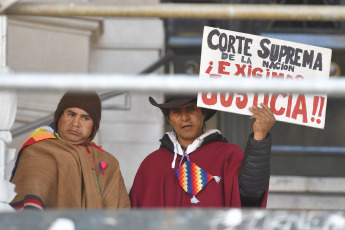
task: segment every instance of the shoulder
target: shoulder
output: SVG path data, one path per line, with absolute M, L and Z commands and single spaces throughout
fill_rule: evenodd
M 152 169 L 153 167 L 156 169 L 162 168 L 166 168 L 168 164 L 169 165 L 170 165 L 175 155 L 165 148 L 161 148 L 151 153 L 147 156 L 144 159 L 141 163 L 139 168 L 142 169 Z
M 160 148 L 151 153 L 147 156 L 145 158 L 143 162 L 148 161 L 150 161 L 163 160 L 173 156 L 175 155 L 168 150 L 169 149 L 164 148 Z
M 77 147 L 61 139 L 46 139 L 35 143 L 31 145 L 26 147 L 20 151 L 20 156 L 18 153 L 18 159 L 24 157 L 34 157 L 38 159 L 43 159 L 52 161 L 59 164 L 69 165 L 75 163 L 81 157 L 80 151 Z
M 32 143 L 28 145 L 23 146 L 21 150 L 23 152 L 36 152 L 37 154 L 41 153 L 43 154 L 50 153 L 54 154 L 59 152 L 59 150 L 64 149 L 64 150 L 73 149 L 73 145 L 69 145 L 64 141 L 60 139 L 54 138 L 56 139 L 47 139 L 41 140 L 37 142 Z
M 227 143 L 219 141 L 215 141 L 202 146 L 202 152 L 206 152 L 211 154 L 214 155 L 214 154 L 221 158 L 231 160 L 242 160 L 244 155 L 244 152 L 238 145 L 230 143 Z
M 224 150 L 230 152 L 243 152 L 243 150 L 237 145 L 232 143 L 228 143 L 219 141 L 215 141 L 210 143 L 209 143 L 204 146 L 208 146 L 206 147 L 216 149 L 220 150 Z

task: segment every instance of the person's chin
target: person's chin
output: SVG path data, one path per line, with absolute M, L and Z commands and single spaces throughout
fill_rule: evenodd
M 70 142 L 78 142 L 80 139 L 81 138 L 77 135 L 67 135 L 65 138 Z
M 196 132 L 192 132 L 194 131 L 193 130 L 182 132 L 181 131 L 181 136 L 182 136 L 188 139 L 194 138 L 196 136 Z

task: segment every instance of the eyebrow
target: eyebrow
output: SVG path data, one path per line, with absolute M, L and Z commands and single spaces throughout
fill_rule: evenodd
M 68 108 L 67 112 L 70 113 L 75 114 L 77 113 L 72 110 L 69 110 Z
M 192 107 L 197 107 L 197 105 L 193 104 L 188 106 L 187 107 L 187 108 Z
M 193 108 L 193 107 L 197 108 L 197 105 L 193 104 L 187 106 L 185 107 L 180 108 L 182 109 L 185 108 L 183 109 L 188 108 Z
M 89 118 L 92 117 L 88 114 L 82 114 L 81 116 L 84 117 Z M 78 114 L 74 111 L 69 109 L 66 111 L 73 114 Z

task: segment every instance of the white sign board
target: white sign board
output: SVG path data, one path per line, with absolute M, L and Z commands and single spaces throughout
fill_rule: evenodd
M 241 78 L 272 79 L 278 79 L 293 80 L 297 84 L 304 79 L 328 79 L 329 75 L 332 51 L 329 49 L 265 37 L 226 30 L 210 27 L 204 27 L 200 68 L 200 78 L 210 78 L 215 77 L 226 78 L 230 77 Z M 327 95 L 323 94 L 318 95 L 290 94 L 259 94 L 237 93 L 230 92 L 228 93 L 198 93 L 198 106 L 206 108 L 246 115 L 252 115 L 248 108 L 254 105 L 260 107 L 260 103 L 264 103 L 270 107 L 275 116 L 276 120 L 296 124 L 323 129 L 325 124 L 325 120 L 327 100 Z

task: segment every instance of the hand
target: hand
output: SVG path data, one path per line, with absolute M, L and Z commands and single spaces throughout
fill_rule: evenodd
M 268 106 L 262 103 L 261 104 L 262 108 L 261 108 L 254 106 L 249 108 L 249 110 L 254 114 L 249 118 L 252 119 L 256 119 L 253 125 L 254 139 L 257 140 L 263 140 L 266 138 L 267 134 L 271 128 L 274 124 L 276 120 L 272 112 Z

